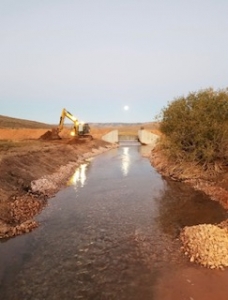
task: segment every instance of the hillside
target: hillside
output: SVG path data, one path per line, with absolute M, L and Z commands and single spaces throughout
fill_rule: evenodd
M 0 128 L 9 128 L 13 129 L 20 128 L 39 129 L 49 128 L 53 127 L 52 125 L 34 121 L 21 119 L 4 116 L 0 115 Z

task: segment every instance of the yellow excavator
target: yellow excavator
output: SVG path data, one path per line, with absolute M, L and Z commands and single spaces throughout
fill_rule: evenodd
M 71 132 L 71 136 L 80 137 L 88 137 L 92 140 L 92 136 L 90 134 L 90 127 L 88 123 L 79 122 L 79 120 L 68 111 L 64 108 L 63 107 L 61 114 L 59 124 L 57 128 L 53 128 L 52 130 L 52 134 L 53 138 L 60 138 L 59 135 L 59 134 L 62 130 L 64 126 L 65 117 L 66 118 L 67 118 L 73 122 L 74 126 L 72 131 Z

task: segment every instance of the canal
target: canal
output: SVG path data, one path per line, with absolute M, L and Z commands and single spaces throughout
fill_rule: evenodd
M 133 143 L 123 143 L 119 147 L 86 162 L 76 169 L 66 188 L 62 190 L 50 200 L 44 211 L 36 218 L 40 225 L 37 229 L 28 234 L 4 241 L 0 245 L 0 299 L 9 300 L 77 299 L 102 300 L 111 299 L 115 300 L 188 299 L 227 299 L 228 291 L 227 287 L 221 292 L 220 284 L 227 282 L 227 271 L 211 271 L 192 264 L 186 258 L 180 250 L 179 232 L 184 226 L 202 223 L 217 223 L 227 218 L 227 213 L 216 203 L 203 194 L 184 184 L 163 179 L 150 164 L 149 160 L 143 156 L 147 148 Z M 217 298 L 213 298 L 211 288 L 208 284 L 218 284 L 218 292 L 223 293 Z M 207 291 L 212 298 L 207 298 Z

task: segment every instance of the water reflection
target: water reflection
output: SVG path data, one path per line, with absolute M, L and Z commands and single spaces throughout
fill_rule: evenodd
M 129 172 L 130 163 L 131 163 L 129 152 L 129 147 L 123 147 L 122 162 L 121 168 L 124 176 L 127 176 Z
M 199 191 L 193 191 L 192 187 L 182 183 L 167 180 L 167 185 L 166 189 L 163 194 L 164 195 L 159 195 L 155 201 L 158 203 L 159 211 L 159 217 L 156 219 L 161 228 L 164 233 L 174 235 L 178 235 L 181 229 L 185 226 L 191 226 L 199 224 L 210 223 L 218 223 L 222 221 L 227 218 L 227 213 L 218 202 L 210 200 L 205 194 Z
M 71 178 L 68 183 L 68 185 L 71 185 L 75 187 L 75 189 L 79 188 L 79 187 L 83 188 L 86 182 L 87 177 L 86 174 L 87 169 L 88 165 L 88 163 L 83 163 L 85 164 L 81 164 L 76 170 L 74 174 Z

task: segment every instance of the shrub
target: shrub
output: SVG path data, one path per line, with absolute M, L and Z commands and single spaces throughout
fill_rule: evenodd
M 197 92 L 189 93 L 187 97 L 180 97 L 169 103 L 167 107 L 162 110 L 162 118 L 160 126 L 160 130 L 165 136 L 165 142 L 162 146 L 167 148 L 170 155 L 189 161 L 193 161 L 202 164 L 220 162 L 224 164 L 228 164 L 228 89 L 220 90 L 216 91 L 211 88 L 203 90 Z

